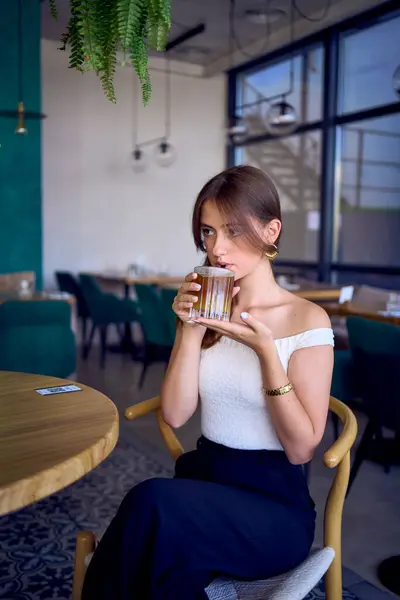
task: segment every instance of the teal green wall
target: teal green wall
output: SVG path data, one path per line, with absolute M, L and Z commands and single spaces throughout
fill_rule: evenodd
M 27 270 L 35 270 L 39 288 L 42 278 L 41 149 L 41 120 L 27 119 L 28 136 L 15 136 L 16 119 L 0 117 L 0 273 Z M 40 0 L 23 0 L 23 80 L 25 111 L 41 112 L 40 49 Z M 1 3 L 0 18 L 0 110 L 15 109 L 19 100 L 18 95 L 17 43 L 18 5 L 17 0 L 10 0 Z

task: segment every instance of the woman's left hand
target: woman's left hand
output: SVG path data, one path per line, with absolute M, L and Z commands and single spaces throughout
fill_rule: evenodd
M 214 319 L 197 318 L 195 322 L 203 325 L 223 335 L 246 345 L 253 349 L 259 356 L 266 347 L 270 346 L 273 341 L 273 337 L 269 328 L 247 312 L 241 312 L 241 322 L 233 321 L 222 321 Z

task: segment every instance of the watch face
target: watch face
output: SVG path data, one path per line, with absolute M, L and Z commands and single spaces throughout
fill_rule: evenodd
M 399 65 L 394 72 L 393 77 L 393 82 L 394 90 L 398 97 L 400 98 L 400 65 Z

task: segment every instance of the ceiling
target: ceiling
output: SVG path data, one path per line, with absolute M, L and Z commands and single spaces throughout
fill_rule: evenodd
M 235 0 L 235 55 L 232 59 L 230 52 L 229 17 L 230 0 L 172 0 L 172 19 L 173 23 L 168 40 L 173 40 L 189 29 L 201 23 L 205 24 L 205 31 L 171 50 L 171 57 L 178 60 L 203 66 L 205 73 L 211 75 L 255 56 L 265 54 L 272 48 L 290 41 L 290 0 Z M 323 21 L 308 22 L 295 10 L 295 36 L 299 37 L 325 27 L 350 15 L 383 2 L 378 0 L 296 0 L 296 4 L 305 15 L 318 19 L 323 16 Z M 42 38 L 59 40 L 68 20 L 69 10 L 69 0 L 57 0 L 59 19 L 56 23 L 50 15 L 48 0 L 44 0 L 42 7 Z M 274 14 L 268 25 L 254 23 L 245 15 L 248 10 L 265 12 L 266 8 Z

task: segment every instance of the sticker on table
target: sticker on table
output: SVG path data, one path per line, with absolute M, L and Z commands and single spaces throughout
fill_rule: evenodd
M 75 385 L 66 385 L 62 386 L 59 386 L 51 387 L 36 389 L 35 391 L 44 396 L 45 395 L 49 395 L 65 393 L 71 392 L 82 391 L 82 388 L 79 387 Z

